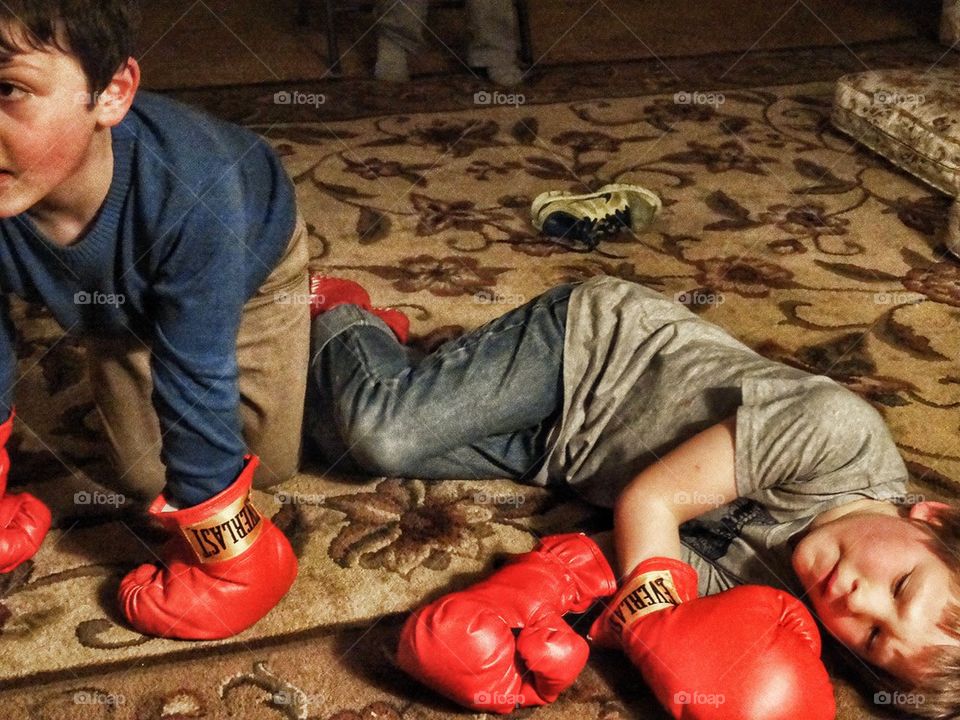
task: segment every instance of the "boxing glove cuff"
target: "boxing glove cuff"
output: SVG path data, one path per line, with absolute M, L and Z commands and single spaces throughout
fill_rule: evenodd
M 163 511 L 169 507 L 167 498 L 161 493 L 150 505 L 148 513 L 168 529 L 179 533 L 184 539 L 199 563 L 217 563 L 232 559 L 248 551 L 258 539 L 264 527 L 262 516 L 249 498 L 254 472 L 259 463 L 258 457 L 246 454 L 244 468 L 234 483 L 213 497 L 198 505 L 175 511 Z
M 648 614 L 669 608 L 697 597 L 698 576 L 695 569 L 687 563 L 668 557 L 653 557 L 643 561 L 635 567 L 604 612 L 596 620 L 589 631 L 588 639 L 604 646 L 615 646 L 630 627 Z

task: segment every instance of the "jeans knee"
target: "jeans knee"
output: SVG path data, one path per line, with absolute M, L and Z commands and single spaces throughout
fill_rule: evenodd
M 416 475 L 416 467 L 421 457 L 417 444 L 410 434 L 393 430 L 388 432 L 380 429 L 368 429 L 362 432 L 356 432 L 348 440 L 351 456 L 358 465 L 368 472 L 389 477 L 410 477 Z

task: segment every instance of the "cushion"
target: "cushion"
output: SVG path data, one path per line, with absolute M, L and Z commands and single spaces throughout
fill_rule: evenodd
M 960 49 L 960 0 L 944 0 L 940 28 L 940 39 L 942 43 L 956 49 Z
M 954 197 L 960 196 L 960 69 L 935 67 L 924 72 L 907 70 L 880 70 L 847 75 L 839 78 L 835 91 L 832 121 L 835 126 L 905 170 L 934 187 Z

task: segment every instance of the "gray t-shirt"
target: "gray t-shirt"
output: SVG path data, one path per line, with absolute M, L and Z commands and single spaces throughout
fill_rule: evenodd
M 570 296 L 564 350 L 564 406 L 561 418 L 551 433 L 549 455 L 533 483 L 566 482 L 589 502 L 611 508 L 618 494 L 642 469 L 699 432 L 736 413 L 735 473 L 738 498 L 718 498 L 718 507 L 681 526 L 683 559 L 698 570 L 700 594 L 711 594 L 742 583 L 764 584 L 803 593 L 790 565 L 790 538 L 807 526 L 819 512 L 861 498 L 896 500 L 905 496 L 908 473 L 881 415 L 867 402 L 826 376 L 813 375 L 761 356 L 725 332 L 655 290 L 611 277 L 595 277 L 577 286 Z

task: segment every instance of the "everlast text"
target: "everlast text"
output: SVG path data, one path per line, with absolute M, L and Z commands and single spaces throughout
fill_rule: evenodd
M 252 533 L 259 525 L 261 521 L 261 516 L 255 507 L 247 501 L 234 516 L 219 524 L 204 528 L 188 528 L 189 532 L 192 536 L 192 545 L 205 562 L 223 555 L 232 557 L 234 548 Z
M 624 627 L 633 621 L 655 610 L 663 609 L 667 605 L 679 605 L 680 601 L 669 577 L 661 574 L 657 574 L 652 577 L 648 576 L 641 576 L 639 584 L 623 598 L 615 610 L 609 616 L 611 626 L 618 635 L 622 633 Z

